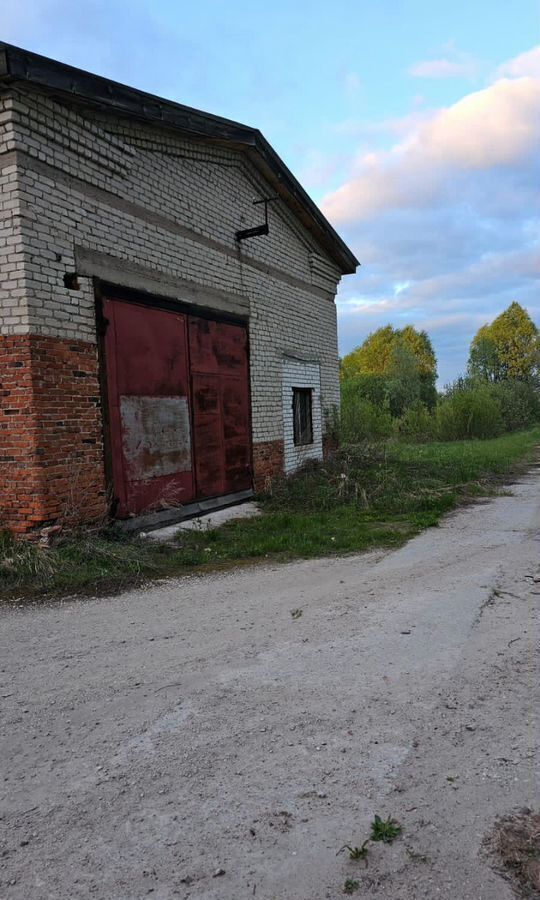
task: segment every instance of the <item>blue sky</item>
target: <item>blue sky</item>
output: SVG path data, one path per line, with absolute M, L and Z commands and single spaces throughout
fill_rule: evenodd
M 378 325 L 411 323 L 428 330 L 436 347 L 442 383 L 465 368 L 469 342 L 476 329 L 515 299 L 525 305 L 540 325 L 538 186 L 540 182 L 540 16 L 538 3 L 521 0 L 513 5 L 501 0 L 392 0 L 276 1 L 266 4 L 243 0 L 178 2 L 20 0 L 2 11 L 3 39 L 163 96 L 259 127 L 354 250 L 363 265 L 356 276 L 344 278 L 338 299 L 341 353 L 348 352 Z

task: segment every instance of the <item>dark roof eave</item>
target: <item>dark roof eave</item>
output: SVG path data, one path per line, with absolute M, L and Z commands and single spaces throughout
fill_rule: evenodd
M 258 157 L 276 185 L 278 192 L 291 201 L 292 206 L 308 228 L 336 261 L 344 274 L 354 273 L 359 263 L 355 257 L 259 130 L 170 101 L 67 65 L 37 54 L 0 42 L 0 82 L 25 81 L 52 91 L 136 118 L 154 122 L 204 140 L 228 142 L 247 149 L 256 165 Z

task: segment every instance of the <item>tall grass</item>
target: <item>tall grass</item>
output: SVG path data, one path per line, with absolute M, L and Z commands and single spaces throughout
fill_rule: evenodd
M 480 441 L 433 442 L 422 444 L 393 441 L 384 445 L 364 443 L 342 448 L 326 465 L 312 464 L 276 485 L 272 493 L 263 501 L 267 509 L 300 512 L 330 509 L 338 505 L 352 505 L 357 509 L 376 514 L 410 514 L 433 510 L 441 512 L 453 505 L 459 497 L 489 492 L 491 486 L 511 474 L 518 461 L 531 459 L 540 439 L 540 426 L 527 430 Z
M 293 559 L 352 552 L 379 546 L 397 546 L 426 526 L 436 525 L 441 515 L 465 498 L 492 493 L 495 485 L 515 469 L 518 462 L 529 458 L 540 441 L 540 427 L 485 440 L 415 444 L 397 440 L 381 443 L 364 442 L 342 447 L 328 464 L 309 464 L 303 470 L 274 484 L 273 491 L 260 499 L 263 515 L 257 518 L 233 521 L 223 527 L 206 532 L 182 531 L 175 545 L 158 544 L 138 537 L 129 537 L 113 530 L 97 534 L 74 534 L 62 536 L 52 547 L 43 547 L 0 533 L 0 596 L 43 593 L 51 595 L 125 587 L 144 578 L 155 578 L 202 568 L 221 566 L 256 558 Z

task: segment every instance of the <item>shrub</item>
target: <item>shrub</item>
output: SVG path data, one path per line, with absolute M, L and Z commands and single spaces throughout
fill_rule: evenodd
M 377 406 L 383 406 L 385 402 L 387 394 L 387 376 L 374 374 L 362 374 L 349 377 L 343 380 L 341 390 L 343 395 L 349 396 L 349 393 L 359 396 L 369 401 Z
M 492 391 L 499 401 L 505 430 L 510 431 L 524 428 L 540 419 L 540 395 L 538 389 L 533 383 L 514 379 L 509 379 L 492 385 Z
M 437 407 L 435 415 L 437 437 L 444 441 L 474 438 L 486 438 L 496 436 L 504 431 L 504 425 L 500 403 L 488 383 L 463 379 L 459 379 L 453 384 L 448 386 Z
M 432 440 L 446 441 L 495 437 L 506 431 L 513 431 L 525 428 L 540 420 L 540 386 L 534 381 L 509 378 L 495 383 L 479 377 L 459 378 L 444 389 L 433 411 L 417 394 L 418 380 L 412 377 L 400 379 L 397 375 L 382 376 L 359 376 L 343 381 L 341 411 L 335 432 L 345 446 L 364 442 L 386 440 L 392 433 L 401 439 L 417 442 Z M 406 368 L 403 364 L 401 370 L 404 375 Z
M 395 427 L 396 433 L 399 437 L 409 441 L 418 442 L 427 441 L 434 438 L 435 424 L 435 419 L 433 415 L 422 401 L 418 400 L 413 403 L 395 423 Z
M 365 398 L 362 394 L 356 379 L 343 383 L 342 392 L 340 426 L 340 438 L 343 443 L 354 444 L 369 440 L 379 440 L 387 438 L 392 434 L 393 426 L 391 414 L 384 403 L 379 405 Z

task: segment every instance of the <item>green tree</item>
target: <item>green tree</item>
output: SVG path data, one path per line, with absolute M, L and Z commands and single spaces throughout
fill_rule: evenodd
M 420 392 L 419 399 L 426 404 L 429 409 L 435 408 L 437 400 L 436 382 L 437 374 L 437 365 L 435 353 L 430 339 L 426 331 L 417 331 L 414 327 L 409 325 L 399 332 L 401 342 L 411 351 L 417 363 L 420 380 Z
M 396 390 L 396 401 L 391 403 L 392 408 L 402 405 L 399 397 L 414 395 L 413 400 L 420 398 L 430 409 L 435 405 L 437 397 L 435 385 L 437 374 L 436 357 L 429 337 L 425 331 L 419 331 L 410 325 L 398 330 L 389 324 L 370 334 L 362 344 L 342 359 L 340 371 L 342 381 L 355 377 L 372 378 L 376 377 L 384 379 L 387 394 L 393 396 Z M 416 388 L 412 391 L 411 387 L 412 369 L 415 370 L 414 378 L 419 387 L 419 394 Z M 401 377 L 407 383 L 407 387 L 399 388 L 397 383 Z
M 344 357 L 341 363 L 342 374 L 343 378 L 355 375 L 387 375 L 392 365 L 392 353 L 396 344 L 402 344 L 413 354 L 417 362 L 419 374 L 436 378 L 436 357 L 429 337 L 425 331 L 419 331 L 411 325 L 406 326 L 402 329 L 395 329 L 392 325 L 388 324 L 371 333 L 362 344 Z
M 391 360 L 392 351 L 395 341 L 395 331 L 391 325 L 387 325 L 370 334 L 363 343 L 344 357 L 341 362 L 341 374 L 343 380 L 358 375 L 387 375 Z
M 489 335 L 489 326 L 485 325 L 480 328 L 471 344 L 468 365 L 468 372 L 470 376 L 477 377 L 492 382 L 497 382 L 501 380 L 501 368 L 495 342 Z
M 396 332 L 397 337 L 411 352 L 417 361 L 419 373 L 422 376 L 436 377 L 437 371 L 436 358 L 431 341 L 426 331 L 417 331 L 414 326 L 408 325 L 401 330 Z
M 402 341 L 396 341 L 392 350 L 388 375 L 386 381 L 386 396 L 390 410 L 393 416 L 398 417 L 416 401 L 421 398 L 421 379 L 418 361 L 411 349 Z
M 469 373 L 493 382 L 514 378 L 522 380 L 536 379 L 540 374 L 540 338 L 538 330 L 527 311 L 516 302 L 514 302 L 490 324 L 481 327 L 471 343 L 468 367 Z

